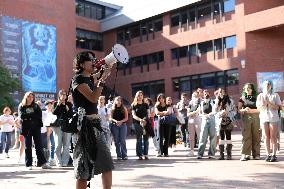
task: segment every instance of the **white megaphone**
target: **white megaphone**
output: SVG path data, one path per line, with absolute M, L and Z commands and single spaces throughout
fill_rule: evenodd
M 119 62 L 125 64 L 127 64 L 129 60 L 129 56 L 127 51 L 125 47 L 124 46 L 119 44 L 115 44 L 112 49 L 112 52 L 106 56 L 106 57 L 102 59 L 97 61 L 95 64 L 96 69 L 99 70 L 105 65 L 109 66 L 107 67 L 112 67 L 115 63 Z

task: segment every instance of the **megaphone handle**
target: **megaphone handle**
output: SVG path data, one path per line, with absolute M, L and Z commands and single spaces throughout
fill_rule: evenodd
M 95 65 L 96 69 L 99 70 L 100 70 L 103 65 L 105 65 L 105 60 L 103 59 L 99 60 L 98 60 Z

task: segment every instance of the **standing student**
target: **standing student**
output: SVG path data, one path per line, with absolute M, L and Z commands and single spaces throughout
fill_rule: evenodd
M 243 123 L 242 134 L 243 138 L 242 141 L 241 156 L 240 161 L 245 161 L 250 160 L 250 156 L 252 153 L 253 159 L 258 160 L 260 159 L 260 131 L 259 112 L 257 109 L 256 105 L 257 93 L 253 84 L 251 83 L 246 83 L 243 88 L 242 96 L 241 97 L 239 101 L 238 109 L 240 113 L 243 116 L 241 116 Z
M 44 156 L 43 149 L 41 143 L 41 127 L 43 126 L 42 119 L 42 112 L 40 108 L 35 102 L 34 98 L 34 94 L 30 91 L 31 92 L 26 92 L 19 106 L 19 116 L 21 120 L 22 124 L 22 129 L 21 134 L 24 136 L 25 140 L 25 163 L 28 170 L 31 170 L 33 161 L 32 156 L 32 142 L 33 140 L 35 146 L 37 158 L 37 166 L 41 166 L 43 169 L 47 169 L 51 168 L 47 163 L 47 161 Z
M 122 97 L 118 96 L 119 97 L 115 97 L 110 113 L 111 131 L 113 135 L 116 149 L 117 160 L 126 160 L 128 159 L 127 152 L 126 141 L 127 131 L 127 127 L 126 122 L 128 119 L 128 112 L 127 108 L 123 105 Z
M 143 160 L 143 156 L 147 161 L 148 159 L 149 137 L 149 133 L 147 133 L 147 124 L 150 124 L 149 120 L 149 116 L 150 112 L 148 104 L 144 103 L 143 98 L 144 100 L 144 95 L 142 91 L 137 91 L 131 105 L 132 109 L 133 124 L 134 124 L 136 135 L 136 155 L 138 156 L 139 160 Z
M 273 91 L 273 85 L 272 81 L 267 80 L 263 82 L 262 91 L 257 97 L 257 99 L 256 106 L 260 113 L 259 116 L 260 120 L 260 124 L 265 133 L 265 141 L 266 157 L 265 161 L 273 162 L 277 161 L 277 155 L 276 157 L 277 149 L 277 141 L 278 123 L 280 119 L 278 112 L 278 111 L 281 106 L 281 101 L 279 95 Z M 272 144 L 272 153 L 271 155 L 270 148 L 270 141 Z
M 9 152 L 10 147 L 11 143 L 11 138 L 13 130 L 14 118 L 11 114 L 11 110 L 7 105 L 3 110 L 3 115 L 0 116 L 0 120 L 1 134 L 1 139 L 0 154 L 2 154 L 4 149 L 6 156 L 6 158 L 8 158 L 10 157 L 8 152 Z

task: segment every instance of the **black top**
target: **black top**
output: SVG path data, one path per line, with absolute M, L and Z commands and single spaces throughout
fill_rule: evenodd
M 134 111 L 137 117 L 141 118 L 142 119 L 146 119 L 148 116 L 148 112 L 147 112 L 149 108 L 148 104 L 144 103 L 140 104 L 137 104 L 132 106 L 132 111 Z M 134 123 L 138 123 L 139 125 L 139 121 L 134 119 L 133 120 Z
M 244 108 L 248 107 L 252 109 L 256 109 L 257 108 L 256 105 L 256 97 L 255 97 L 251 95 L 246 95 L 248 96 L 242 96 L 239 101 L 240 102 L 244 105 L 243 106 L 242 108 Z
M 208 102 L 206 102 L 202 101 L 201 104 L 201 110 L 204 114 L 208 114 L 212 112 L 212 109 L 211 100 Z
M 18 111 L 19 116 L 23 122 L 24 123 L 30 123 L 27 125 L 32 126 L 37 126 L 42 127 L 42 112 L 40 108 L 37 104 L 33 103 L 35 104 L 23 106 L 20 103 Z
M 72 88 L 71 92 L 72 94 L 74 106 L 75 111 L 76 110 L 80 107 L 84 108 L 86 112 L 86 115 L 97 114 L 97 103 L 93 103 L 90 101 L 82 94 L 76 89 L 78 86 L 79 85 L 85 83 L 89 86 L 91 90 L 94 90 L 95 88 L 94 81 L 92 77 L 85 77 L 82 75 L 78 74 L 73 77 L 72 82 L 71 88 Z
M 111 112 L 112 114 L 112 118 L 118 121 L 120 121 L 124 119 L 125 117 L 125 113 L 122 107 L 117 107 Z
M 158 105 L 156 107 L 158 110 L 159 111 L 161 112 L 166 111 L 168 106 L 164 106 Z
M 67 105 L 60 104 L 59 106 L 57 102 L 55 102 L 52 109 L 52 113 L 58 117 L 56 118 L 65 119 L 72 117 L 72 104 L 70 102 L 66 102 L 66 104 Z M 66 105 L 68 106 L 68 112 L 66 106 Z

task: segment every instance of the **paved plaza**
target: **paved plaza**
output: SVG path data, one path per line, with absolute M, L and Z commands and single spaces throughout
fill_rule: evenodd
M 284 133 L 281 133 L 281 149 L 278 155 L 278 162 L 272 163 L 268 163 L 264 161 L 264 149 L 262 143 L 262 160 L 252 160 L 245 162 L 238 161 L 240 157 L 241 135 L 239 131 L 235 131 L 232 136 L 233 142 L 233 160 L 230 161 L 210 160 L 205 156 L 202 160 L 197 160 L 196 157 L 187 157 L 188 149 L 179 144 L 175 150 L 170 150 L 170 157 L 157 158 L 152 141 L 150 143 L 150 148 L 149 152 L 150 156 L 150 160 L 139 160 L 135 155 L 135 138 L 130 136 L 127 140 L 127 144 L 129 160 L 125 161 L 119 161 L 115 160 L 115 169 L 113 173 L 113 188 L 119 189 L 127 188 L 131 189 L 148 188 L 164 188 L 168 189 L 185 188 L 211 188 L 215 189 L 224 188 L 263 188 L 276 189 L 284 188 Z M 50 170 L 43 170 L 39 167 L 29 171 L 25 169 L 24 164 L 17 165 L 17 150 L 11 150 L 10 159 L 0 158 L 0 189 L 14 189 L 18 188 L 23 189 L 67 189 L 75 188 L 75 180 L 73 177 L 73 168 L 69 167 L 63 168 L 54 167 Z M 102 188 L 100 176 L 95 176 L 91 183 L 91 188 Z M 115 156 L 114 146 L 111 151 L 114 158 Z

